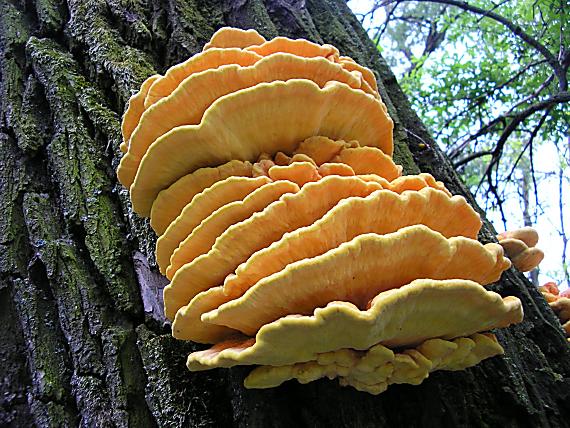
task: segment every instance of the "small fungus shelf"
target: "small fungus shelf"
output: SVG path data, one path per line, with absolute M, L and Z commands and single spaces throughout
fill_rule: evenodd
M 557 316 L 567 337 L 570 343 L 570 289 L 560 292 L 555 282 L 549 282 L 538 288 L 550 306 Z
M 512 231 L 508 231 L 497 235 L 497 239 L 503 248 L 506 255 L 517 269 L 523 272 L 527 272 L 533 270 L 540 264 L 544 257 L 543 251 L 535 247 L 538 242 L 539 238 L 537 231 L 529 226 Z

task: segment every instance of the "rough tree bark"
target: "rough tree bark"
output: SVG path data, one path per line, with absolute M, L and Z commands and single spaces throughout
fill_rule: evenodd
M 184 367 L 186 355 L 198 346 L 173 340 L 162 319 L 159 295 L 165 283 L 154 267 L 153 253 L 155 238 L 147 223 L 131 213 L 126 191 L 117 185 L 114 172 L 119 158 L 120 117 L 129 96 L 147 76 L 197 52 L 217 28 L 227 25 L 256 29 L 267 38 L 282 35 L 329 43 L 376 71 L 383 97 L 395 122 L 396 159 L 408 173 L 429 172 L 445 183 L 451 191 L 473 200 L 408 103 L 394 77 L 343 0 L 67 0 L 0 0 L 1 78 L 0 167 L 0 357 L 0 426 L 197 426 L 295 427 L 300 426 L 569 426 L 570 415 L 570 350 L 558 322 L 538 292 L 521 274 L 510 269 L 494 290 L 519 297 L 524 303 L 525 323 L 496 333 L 507 353 L 463 372 L 436 372 L 420 386 L 394 385 L 377 398 L 323 380 L 304 386 L 292 381 L 274 390 L 250 391 L 240 386 L 248 368 L 190 373 Z M 494 232 L 488 223 L 481 234 L 482 241 L 492 241 Z

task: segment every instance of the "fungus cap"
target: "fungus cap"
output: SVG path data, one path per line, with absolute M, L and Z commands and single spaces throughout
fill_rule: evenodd
M 375 147 L 356 147 L 352 148 L 346 147 L 341 150 L 339 154 L 332 159 L 332 162 L 337 162 L 345 164 L 351 167 L 355 174 L 374 174 L 386 178 L 389 182 L 401 176 L 402 171 L 402 167 L 394 163 L 391 157 L 382 152 L 383 151 Z
M 263 185 L 270 183 L 270 179 L 266 177 L 259 177 L 255 178 L 231 176 L 223 180 L 215 183 L 195 196 L 190 203 L 186 205 L 178 217 L 173 221 L 159 238 L 156 244 L 156 259 L 161 273 L 165 274 L 170 262 L 170 258 L 181 242 L 189 236 L 196 227 L 215 211 L 231 203 L 242 199 Z
M 408 175 L 399 177 L 393 181 L 389 181 L 375 174 L 362 174 L 358 175 L 359 179 L 369 182 L 375 182 L 381 185 L 385 189 L 387 189 L 397 193 L 401 193 L 407 190 L 414 191 L 418 191 L 424 188 L 429 187 L 440 190 L 451 197 L 452 195 L 442 182 L 436 181 L 434 177 L 426 173 L 421 173 L 417 175 Z
M 254 177 L 261 176 L 269 177 L 268 170 L 274 166 L 275 166 L 275 162 L 273 160 L 269 159 L 261 158 L 261 157 L 265 155 L 266 154 L 261 154 L 263 155 L 260 155 L 260 160 L 253 165 L 252 174 Z
M 290 39 L 286 37 L 276 37 L 260 45 L 253 45 L 244 49 L 247 51 L 254 52 L 261 56 L 267 56 L 278 53 L 289 53 L 308 58 L 315 57 L 323 57 L 333 62 L 338 62 L 339 54 L 338 49 L 331 45 L 326 44 L 322 45 L 317 44 L 304 39 Z
M 504 250 L 506 255 L 510 258 L 512 258 L 522 253 L 529 248 L 522 240 L 511 238 L 506 238 L 499 240 L 500 245 L 502 246 Z
M 159 75 L 152 75 L 143 82 L 140 88 L 140 90 L 129 99 L 127 108 L 122 119 L 121 127 L 123 142 L 121 145 L 121 150 L 124 154 L 127 152 L 131 135 L 137 126 L 141 116 L 145 110 L 144 103 L 145 98 L 152 84 L 161 76 Z
M 319 173 L 318 170 L 314 164 L 309 162 L 294 162 L 286 166 L 280 166 L 276 165 L 268 169 L 268 174 L 271 179 L 276 180 L 288 180 L 294 182 L 300 187 L 301 187 L 310 182 L 315 182 L 322 178 Z
M 499 241 L 509 238 L 517 239 L 522 241 L 529 247 L 534 247 L 538 243 L 539 237 L 538 232 L 534 228 L 530 227 L 525 227 L 511 231 L 506 231 L 496 236 Z
M 480 217 L 467 203 L 463 197 L 456 196 L 451 198 L 442 192 L 432 188 L 425 188 L 418 191 L 405 191 L 401 195 L 388 190 L 379 190 L 364 198 L 353 197 L 342 200 L 319 220 L 312 224 L 287 233 L 278 241 L 252 255 L 247 261 L 238 267 L 236 274 L 225 277 L 224 290 L 227 295 L 235 297 L 239 296 L 261 279 L 281 270 L 293 262 L 318 256 L 362 234 L 369 233 L 385 234 L 394 232 L 404 227 L 416 224 L 423 224 L 446 237 L 461 236 L 475 239 L 481 226 Z M 378 217 L 380 211 L 382 216 Z
M 376 79 L 374 73 L 369 69 L 355 62 L 352 58 L 348 57 L 339 57 L 339 63 L 346 69 L 350 71 L 356 71 L 360 73 L 373 90 L 377 92 L 378 90 Z
M 559 290 L 558 285 L 554 282 L 551 281 L 546 283 L 539 287 L 538 287 L 540 292 L 542 293 L 547 292 L 552 294 L 557 295 L 559 294 Z
M 229 177 L 233 176 L 252 177 L 252 163 L 233 160 L 218 167 L 206 168 L 202 168 L 195 171 L 182 177 L 170 186 L 159 193 L 152 206 L 150 225 L 160 237 L 168 227 L 180 214 L 186 205 L 190 203 L 195 196 L 214 184 Z
M 173 337 L 183 340 L 191 340 L 198 343 L 211 344 L 227 340 L 235 336 L 241 336 L 240 332 L 225 326 L 210 324 L 201 321 L 202 314 L 210 311 L 231 300 L 232 298 L 226 295 L 223 290 L 223 286 L 215 286 L 199 293 L 193 297 L 189 304 L 177 312 L 172 327 L 172 333 Z
M 354 176 L 355 174 L 354 170 L 348 165 L 341 163 L 325 163 L 318 167 L 318 173 L 323 177 L 332 175 L 347 176 Z
M 298 143 L 313 135 L 322 135 L 340 139 L 357 139 L 363 145 L 379 147 L 384 153 L 391 155 L 393 150 L 392 137 L 393 122 L 384 112 L 380 104 L 376 99 L 338 82 L 332 82 L 321 89 L 313 81 L 292 79 L 286 82 L 265 83 L 227 95 L 217 100 L 206 112 L 200 125 L 180 126 L 168 132 L 153 143 L 143 157 L 134 182 L 130 189 L 133 209 L 142 216 L 148 215 L 151 206 L 159 192 L 169 186 L 181 177 L 199 168 L 218 165 L 233 159 L 254 161 L 261 153 L 292 152 Z
M 514 266 L 519 270 L 523 272 L 527 272 L 532 270 L 536 268 L 541 262 L 544 258 L 544 252 L 536 247 L 532 247 L 534 248 L 529 248 L 512 258 L 511 259 Z
M 535 247 L 530 247 L 522 240 L 513 237 L 511 236 L 521 236 L 528 240 L 532 244 L 537 244 L 533 234 L 534 229 L 526 228 L 523 234 L 511 232 L 507 232 L 511 237 L 503 237 L 498 234 L 499 244 L 503 247 L 505 252 L 517 269 L 523 272 L 531 271 L 538 266 L 544 257 L 543 251 Z M 531 233 L 527 233 L 529 229 L 530 229 Z
M 202 370 L 218 367 L 231 367 L 239 364 L 284 365 L 315 360 L 319 354 L 345 348 L 365 350 L 377 344 L 392 347 L 413 346 L 432 338 L 452 339 L 495 328 L 501 328 L 521 321 L 523 314 L 520 299 L 511 296 L 503 298 L 496 293 L 485 290 L 480 284 L 464 280 L 449 280 L 439 281 L 428 279 L 420 279 L 402 287 L 381 293 L 373 299 L 368 310 L 359 310 L 355 305 L 345 302 L 331 302 L 326 307 L 316 309 L 313 315 L 307 316 L 292 315 L 263 326 L 254 339 L 245 338 L 220 343 L 205 351 L 194 352 L 188 357 L 187 365 L 190 370 Z
M 212 48 L 195 55 L 183 62 L 170 67 L 165 74 L 155 81 L 151 86 L 145 100 L 144 107 L 148 108 L 153 104 L 170 95 L 180 84 L 185 79 L 193 74 L 231 64 L 237 64 L 243 66 L 250 66 L 262 58 L 254 52 L 244 50 L 237 48 Z
M 510 264 L 495 247 L 502 248 L 494 243 L 484 246 L 477 241 L 461 237 L 447 239 L 423 225 L 414 225 L 386 235 L 370 233 L 361 235 L 319 256 L 294 262 L 281 271 L 262 279 L 241 296 L 202 316 L 203 321 L 232 328 L 252 336 L 264 325 L 290 314 L 310 314 L 315 308 L 323 306 L 332 301 L 350 302 L 361 308 L 365 307 L 367 302 L 380 292 L 401 286 L 416 279 L 429 278 L 440 280 L 456 278 L 470 280 L 485 284 L 498 280 L 501 274 Z M 425 257 L 425 248 L 430 248 L 429 257 Z
M 240 90 L 253 87 L 257 84 L 294 79 L 308 79 L 323 87 L 328 81 L 338 81 L 356 89 L 362 89 L 362 81 L 339 66 L 323 58 L 304 58 L 285 53 L 278 53 L 264 58 L 249 66 L 243 67 L 236 64 L 226 65 L 192 74 L 188 77 L 168 96 L 151 105 L 143 114 L 132 136 L 128 152 L 118 171 L 118 176 L 122 184 L 127 187 L 131 185 L 141 160 L 148 148 L 156 139 L 178 126 L 199 124 L 206 110 L 219 98 Z
M 550 303 L 550 306 L 557 315 L 562 324 L 567 323 L 570 319 L 570 298 L 564 297 L 559 297 L 558 299 Z
M 297 154 L 304 154 L 312 158 L 315 162 L 319 166 L 326 162 L 328 162 L 339 153 L 347 144 L 343 141 L 336 141 L 324 136 L 313 136 L 303 141 L 297 148 L 294 153 Z
M 244 48 L 255 45 L 259 45 L 265 43 L 266 39 L 253 29 L 244 30 L 242 29 L 231 27 L 222 27 L 213 34 L 209 42 L 204 46 L 203 50 L 214 48 Z

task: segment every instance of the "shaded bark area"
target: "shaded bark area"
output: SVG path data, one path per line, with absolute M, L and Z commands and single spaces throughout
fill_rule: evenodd
M 198 52 L 216 29 L 225 25 L 256 29 L 267 38 L 282 34 L 336 45 L 340 51 L 377 72 L 381 93 L 395 122 L 396 161 L 404 166 L 405 173 L 430 172 L 452 191 L 473 200 L 408 103 L 395 78 L 343 0 L 136 0 L 5 0 L 0 3 L 0 320 L 2 324 L 0 355 L 0 426 L 223 426 L 274 427 L 309 426 L 568 426 L 570 419 L 570 349 L 555 316 L 535 288 L 519 273 L 510 269 L 493 288 L 501 294 L 518 296 L 524 303 L 525 322 L 497 333 L 507 353 L 463 372 L 436 372 L 420 386 L 395 385 L 376 397 L 338 386 L 334 381 L 322 380 L 305 386 L 292 381 L 272 390 L 245 390 L 241 384 L 249 368 L 189 373 L 184 366 L 186 355 L 199 346 L 173 340 L 161 313 L 160 292 L 166 281 L 156 271 L 153 252 L 156 238 L 146 222 L 132 213 L 126 190 L 117 185 L 114 172 L 120 157 L 120 117 L 129 97 L 146 77 Z M 487 223 L 480 237 L 483 242 L 493 241 L 494 231 Z

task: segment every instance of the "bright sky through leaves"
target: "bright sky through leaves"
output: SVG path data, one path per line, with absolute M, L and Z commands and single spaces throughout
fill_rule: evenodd
M 477 76 L 487 79 L 494 76 L 484 70 L 465 70 L 466 65 L 479 64 L 483 68 L 487 57 L 481 55 L 482 59 L 476 58 L 479 51 L 499 49 L 502 55 L 490 56 L 504 62 L 504 80 L 517 71 L 523 61 L 517 62 L 521 57 L 528 56 L 527 52 L 517 52 L 515 48 L 511 48 L 508 30 L 498 25 L 491 30 L 496 32 L 497 46 L 493 46 L 477 38 L 482 36 L 482 31 L 470 34 L 466 37 L 456 37 L 451 41 L 447 39 L 423 62 L 419 88 L 404 81 L 402 85 L 415 102 L 414 106 L 425 122 L 432 125 L 432 132 L 443 150 L 450 150 L 444 141 L 458 140 L 459 119 L 450 122 L 449 126 L 434 130 L 433 124 L 445 122 L 442 118 L 452 117 L 462 107 L 457 103 L 439 106 L 440 110 L 433 108 L 428 112 L 429 92 L 435 86 L 449 91 L 450 98 L 456 98 L 456 90 L 462 91 L 461 86 L 449 89 L 447 85 L 457 81 L 457 76 L 445 76 L 457 66 L 462 65 L 461 73 L 472 78 L 463 86 L 469 86 Z M 561 265 L 562 241 L 558 232 L 560 225 L 558 178 L 560 157 L 550 135 L 539 135 L 534 144 L 534 166 L 536 174 L 539 205 L 537 209 L 532 193 L 530 203 L 531 212 L 536 210 L 535 225 L 541 237 L 538 246 L 547 254 L 541 266 L 539 280 L 540 285 L 551 280 L 561 283 Z M 502 195 L 506 199 L 503 205 L 507 229 L 515 229 L 524 225 L 519 192 L 521 172 L 517 168 L 510 182 L 506 182 Z M 389 58 L 394 72 L 401 80 L 409 65 L 409 60 L 400 49 L 394 49 L 395 43 L 390 47 L 389 37 L 385 34 L 380 49 L 385 58 Z M 486 104 L 488 117 L 504 113 L 512 106 L 507 103 L 519 95 L 508 85 L 504 91 L 506 98 L 498 96 Z M 492 199 L 481 190 L 475 196 L 499 232 L 505 229 L 500 213 L 492 204 Z M 565 174 L 563 188 L 563 210 L 566 229 L 570 227 L 570 211 L 569 207 L 570 193 L 568 165 L 564 164 Z M 373 38 L 377 27 L 386 20 L 385 8 L 379 8 L 370 20 L 369 16 L 363 23 Z M 374 0 L 351 0 L 348 4 L 357 15 L 367 13 L 374 5 Z M 514 133 L 505 151 L 511 150 L 510 157 L 503 158 L 504 168 L 507 172 L 517 156 L 512 147 L 518 146 Z M 477 172 L 490 157 L 486 157 L 469 166 L 472 180 L 478 181 Z M 462 133 L 467 128 L 473 133 L 480 124 L 467 116 L 462 119 Z M 411 43 L 409 47 L 414 57 L 419 58 L 422 54 L 422 46 Z M 433 67 L 434 61 L 446 62 L 446 67 Z M 464 175 L 471 190 L 475 190 L 477 182 L 473 183 Z M 568 131 L 563 129 L 557 137 L 565 134 L 568 139 Z M 569 111 L 567 104 L 566 110 L 562 110 L 562 116 Z M 480 20 L 481 26 L 487 25 L 485 20 Z M 562 141 L 562 145 L 570 144 L 569 140 Z M 433 69 L 443 74 L 432 74 Z M 520 136 L 520 147 L 525 143 Z M 486 85 L 499 83 L 486 81 Z M 523 156 L 528 159 L 528 150 Z M 439 115 L 438 121 L 432 119 Z M 523 6 L 522 1 L 516 4 Z

